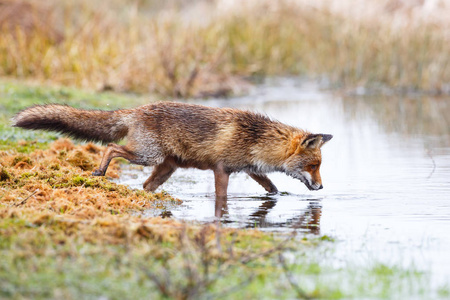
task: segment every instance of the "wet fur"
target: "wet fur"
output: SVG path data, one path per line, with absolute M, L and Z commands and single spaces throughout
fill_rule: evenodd
M 127 146 L 109 144 L 99 168 L 93 174 L 103 176 L 112 158 L 123 157 L 136 164 L 151 166 L 156 166 L 151 176 L 143 185 L 146 190 L 153 191 L 170 177 L 178 167 L 186 168 L 190 167 L 214 170 L 217 195 L 226 195 L 229 174 L 233 172 L 245 171 L 269 192 L 277 192 L 276 187 L 264 173 L 281 171 L 301 180 L 311 189 L 319 189 L 312 184 L 321 183 L 319 171 L 310 173 L 312 182 L 308 182 L 298 170 L 303 169 L 312 164 L 319 165 L 321 161 L 320 148 L 322 144 L 331 139 L 331 135 L 315 135 L 297 128 L 280 123 L 260 114 L 229 108 L 214 108 L 198 105 L 169 102 L 144 105 L 135 109 L 111 111 L 91 110 L 80 110 L 68 106 L 52 104 L 30 107 L 18 113 L 13 119 L 13 126 L 29 129 L 41 129 L 61 132 L 80 139 L 109 143 L 118 141 L 127 137 Z

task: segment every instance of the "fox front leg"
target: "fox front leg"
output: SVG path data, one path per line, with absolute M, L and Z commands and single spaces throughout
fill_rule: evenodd
M 104 176 L 108 167 L 110 163 L 113 158 L 122 157 L 130 161 L 135 161 L 137 157 L 136 155 L 125 146 L 122 146 L 115 144 L 110 143 L 107 147 L 103 156 L 102 159 L 101 163 L 98 169 L 94 170 L 92 174 L 94 176 Z
M 248 173 L 248 175 L 262 186 L 268 193 L 275 194 L 279 191 L 278 190 L 277 188 L 273 183 L 266 175 L 262 174 Z
M 169 157 L 168 157 L 160 164 L 156 166 L 155 167 L 151 175 L 145 182 L 143 186 L 144 190 L 151 192 L 153 192 L 162 184 L 174 173 L 177 168 L 177 166 L 173 158 Z
M 219 163 L 214 169 L 215 184 L 215 188 L 216 198 L 226 198 L 227 194 L 227 190 L 228 186 L 229 178 L 230 173 L 226 171 L 223 165 L 224 164 Z

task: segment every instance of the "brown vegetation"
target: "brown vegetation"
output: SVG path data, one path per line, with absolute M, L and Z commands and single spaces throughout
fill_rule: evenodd
M 30 41 L 34 35 L 38 35 L 42 37 L 44 41 L 51 43 L 60 43 L 63 39 L 63 35 L 57 28 L 55 21 L 54 10 L 49 6 L 44 4 L 34 5 L 28 1 L 0 0 L 0 28 L 5 32 L 14 37 L 16 43 L 20 43 L 22 39 Z
M 69 140 L 62 139 L 55 142 L 46 150 L 37 150 L 29 154 L 23 154 L 12 151 L 7 151 L 0 152 L 1 161 L 0 166 L 0 217 L 14 219 L 25 220 L 33 226 L 50 225 L 57 225 L 70 231 L 94 230 L 91 238 L 95 240 L 100 232 L 107 233 L 101 236 L 110 239 L 124 239 L 128 231 L 138 235 L 156 235 L 147 226 L 156 223 L 161 236 L 166 235 L 163 231 L 164 225 L 176 226 L 176 222 L 164 220 L 160 218 L 144 220 L 132 214 L 143 210 L 157 207 L 166 201 L 174 203 L 180 202 L 165 193 L 152 194 L 141 191 L 133 191 L 126 187 L 112 183 L 105 178 L 93 177 L 89 174 L 100 159 L 103 148 L 91 144 L 74 146 Z M 117 177 L 118 163 L 113 161 L 107 173 L 107 177 Z
M 89 1 L 49 1 L 44 8 L 41 1 L 2 1 L 28 8 L 14 11 L 14 17 L 1 19 L 0 60 L 0 75 L 47 80 L 55 83 L 93 88 L 100 90 L 111 89 L 122 91 L 153 92 L 175 97 L 222 95 L 244 92 L 248 87 L 245 77 L 294 74 L 326 78 L 334 87 L 385 87 L 400 91 L 423 91 L 435 93 L 448 93 L 450 80 L 448 23 L 442 18 L 435 22 L 427 21 L 426 13 L 418 14 L 420 7 L 400 5 L 396 2 L 357 1 L 359 5 L 339 2 L 339 9 L 327 6 L 327 1 L 312 2 L 304 1 L 254 1 L 226 6 L 223 1 L 214 1 L 207 5 L 200 1 L 194 1 L 180 9 L 166 8 L 151 9 L 148 1 L 133 3 L 118 1 L 100 3 Z M 37 20 L 30 35 L 30 25 L 15 20 Z M 5 3 L 0 8 L 0 16 L 5 15 Z M 449 7 L 442 7 L 440 11 L 449 11 Z M 351 6 L 350 13 L 342 9 Z

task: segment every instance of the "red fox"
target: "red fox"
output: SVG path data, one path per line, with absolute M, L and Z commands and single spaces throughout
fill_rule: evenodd
M 147 191 L 154 191 L 170 177 L 178 167 L 187 168 L 209 169 L 214 171 L 216 196 L 223 197 L 227 195 L 229 175 L 234 172 L 245 171 L 269 193 L 277 193 L 277 188 L 265 174 L 276 171 L 283 172 L 301 181 L 311 190 L 318 190 L 323 188 L 319 170 L 321 163 L 321 146 L 333 137 L 329 134 L 315 134 L 275 121 L 264 115 L 230 108 L 214 108 L 198 105 L 170 102 L 162 102 L 142 106 L 137 108 L 111 111 L 76 109 L 66 105 L 50 104 L 30 107 L 18 113 L 12 120 L 13 126 L 29 129 L 38 129 L 55 131 L 67 134 L 72 137 L 90 141 L 109 143 L 99 166 L 92 174 L 103 177 L 112 158 L 122 157 L 135 164 L 147 166 L 155 166 L 151 175 L 144 183 L 143 188 Z M 111 144 L 127 137 L 126 146 Z

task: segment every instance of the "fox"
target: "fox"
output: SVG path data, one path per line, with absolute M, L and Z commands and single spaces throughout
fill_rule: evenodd
M 31 106 L 17 113 L 12 119 L 12 126 L 26 129 L 55 131 L 76 139 L 107 144 L 99 167 L 92 172 L 92 176 L 104 176 L 112 159 L 121 157 L 133 164 L 154 167 L 151 174 L 142 186 L 145 191 L 152 192 L 169 179 L 177 168 L 194 168 L 214 171 L 215 193 L 217 197 L 226 197 L 230 173 L 245 172 L 270 194 L 275 194 L 279 191 L 266 174 L 272 172 L 282 172 L 302 182 L 310 190 L 319 190 L 323 188 L 320 172 L 321 161 L 321 147 L 334 137 L 330 134 L 315 134 L 280 122 L 260 113 L 232 108 L 215 108 L 201 105 L 176 102 L 157 102 L 130 109 L 109 110 L 95 110 L 79 109 L 63 104 L 48 104 Z M 123 146 L 116 143 L 126 138 Z

